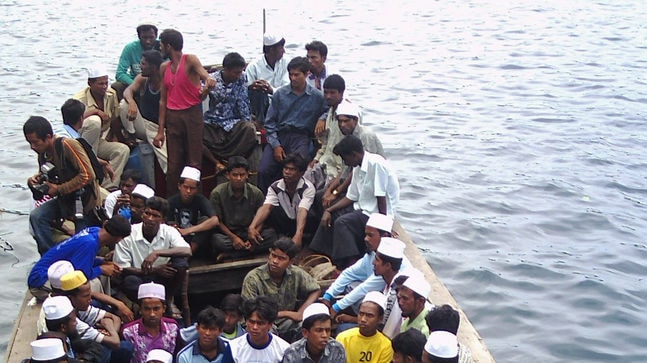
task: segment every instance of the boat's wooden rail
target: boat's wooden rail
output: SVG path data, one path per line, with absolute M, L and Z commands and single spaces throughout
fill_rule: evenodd
M 214 293 L 231 290 L 240 289 L 245 275 L 254 268 L 267 262 L 267 256 L 259 256 L 254 258 L 215 264 L 207 264 L 189 267 L 189 277 L 188 294 Z

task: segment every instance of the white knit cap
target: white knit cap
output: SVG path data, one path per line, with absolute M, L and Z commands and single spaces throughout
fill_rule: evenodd
M 446 331 L 435 331 L 431 332 L 424 347 L 425 351 L 431 355 L 440 358 L 455 358 L 458 354 L 458 341 L 456 335 Z
M 74 268 L 70 261 L 64 260 L 60 260 L 55 262 L 48 268 L 47 273 L 49 282 L 52 287 L 57 289 L 61 289 L 61 277 L 67 273 L 74 271 Z
M 138 299 L 149 298 L 157 298 L 165 301 L 165 289 L 163 285 L 152 282 L 149 283 L 145 283 L 140 285 L 138 291 Z
M 336 111 L 335 112 L 337 116 L 342 115 L 351 116 L 359 119 L 360 115 L 360 108 L 356 105 L 347 101 L 342 101 L 337 107 Z
M 414 273 L 410 274 L 403 284 L 403 286 L 408 288 L 427 299 L 431 291 L 431 286 L 427 281 L 422 273 L 418 271 Z
M 88 68 L 87 67 L 88 78 L 97 78 L 105 76 L 108 76 L 108 73 L 104 65 L 96 64 Z
M 382 307 L 382 309 L 386 309 L 387 303 L 387 298 L 385 295 L 378 291 L 369 291 L 365 296 L 362 302 L 372 302 Z
M 312 303 L 304 309 L 302 320 L 304 321 L 311 316 L 323 314 L 330 316 L 330 312 L 328 307 L 325 304 L 321 303 Z
M 149 352 L 146 358 L 146 362 L 156 361 L 164 363 L 172 363 L 173 358 L 172 354 L 164 350 L 160 349 L 154 349 L 150 351 Z
M 69 315 L 74 309 L 68 297 L 64 296 L 52 296 L 54 297 L 49 297 L 43 302 L 42 307 L 44 313 L 47 320 L 53 320 L 60 319 Z
M 32 351 L 32 360 L 43 361 L 47 361 L 56 359 L 64 357 L 66 354 L 64 349 L 62 340 L 57 338 L 47 338 L 45 339 L 35 340 L 30 343 Z
M 185 178 L 194 180 L 199 182 L 200 181 L 201 173 L 199 169 L 193 167 L 187 166 L 185 166 L 180 176 L 180 178 Z
M 269 33 L 270 32 L 266 32 L 263 36 L 263 45 L 266 46 L 272 46 L 278 43 L 283 39 L 284 39 L 281 35 Z
M 136 194 L 141 196 L 145 198 L 146 199 L 153 197 L 155 195 L 155 191 L 151 188 L 148 186 L 144 184 L 137 184 L 133 190 L 131 194 Z
M 368 226 L 376 228 L 376 229 L 388 232 L 391 232 L 393 224 L 393 217 L 379 213 L 373 213 L 369 218 L 366 224 Z
M 403 242 L 397 239 L 388 237 L 382 237 L 379 244 L 378 249 L 377 247 L 377 252 L 390 257 L 398 259 L 402 259 L 404 256 L 404 250 L 405 246 Z

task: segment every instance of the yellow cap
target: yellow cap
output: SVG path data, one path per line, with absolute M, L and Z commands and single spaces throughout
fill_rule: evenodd
M 78 270 L 67 273 L 61 277 L 60 282 L 61 280 L 61 289 L 64 291 L 70 291 L 79 287 L 88 281 L 86 277 L 82 271 Z

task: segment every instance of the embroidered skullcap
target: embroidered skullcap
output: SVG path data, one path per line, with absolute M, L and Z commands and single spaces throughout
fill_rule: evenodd
M 61 277 L 61 289 L 64 291 L 70 291 L 76 289 L 84 284 L 88 281 L 84 273 L 79 270 L 75 270 L 67 273 Z
M 140 285 L 138 291 L 138 299 L 149 298 L 156 298 L 161 300 L 165 300 L 165 289 L 163 285 L 154 283 L 153 281 L 149 283 L 145 283 Z
M 54 297 L 49 297 L 43 302 L 42 307 L 44 313 L 47 320 L 55 320 L 60 319 L 69 315 L 74 309 L 68 297 L 64 296 L 52 296 Z

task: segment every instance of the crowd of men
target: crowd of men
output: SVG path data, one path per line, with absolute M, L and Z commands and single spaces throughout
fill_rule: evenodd
M 37 340 L 32 343 L 32 362 L 86 361 L 107 362 L 471 362 L 469 351 L 457 341 L 459 313 L 448 305 L 435 307 L 427 300 L 432 291 L 423 274 L 412 266 L 392 229 L 399 197 L 399 180 L 387 161 L 379 138 L 363 123 L 360 108 L 345 98 L 346 81 L 327 66 L 328 49 L 324 43 L 315 40 L 305 46 L 306 57 L 284 58 L 285 38 L 267 33 L 263 41 L 263 56 L 249 65 L 238 52 L 225 55 L 221 69 L 209 74 L 196 55 L 183 53 L 183 36 L 172 28 L 159 33 L 154 25 L 146 24 L 137 27 L 138 38 L 124 47 L 112 87 L 103 66 L 88 68 L 88 86 L 60 106 L 66 135 L 56 135 L 47 119 L 32 115 L 22 127 L 26 140 L 38 155 L 39 172 L 27 180 L 36 201 L 29 224 L 41 256 L 28 276 L 29 290 L 43 302 Z M 209 306 L 199 313 L 193 325 L 181 327 L 181 312 L 174 302 L 192 259 L 200 257 L 213 263 L 265 253 L 269 261 L 246 274 L 240 295 L 228 294 L 217 308 Z M 166 177 L 166 190 L 159 190 L 136 169 L 125 168 L 131 149 L 140 143 L 152 144 L 157 164 Z M 327 255 L 337 268 L 335 282 L 324 292 L 315 278 L 295 263 L 314 252 Z M 203 163 L 209 163 L 227 178 L 207 195 L 202 194 Z M 259 165 L 252 165 L 259 131 L 266 139 Z M 257 183 L 250 183 L 250 172 L 258 170 Z

